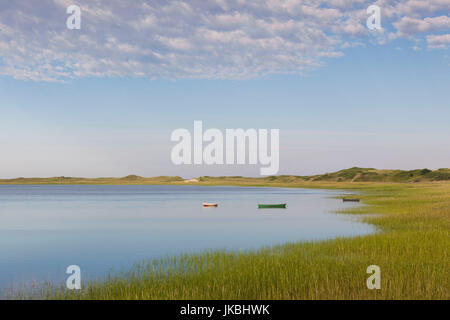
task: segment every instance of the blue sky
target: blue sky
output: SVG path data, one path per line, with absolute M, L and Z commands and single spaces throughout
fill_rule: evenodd
M 406 11 L 388 23 L 382 39 L 377 35 L 338 35 L 341 45 L 320 45 L 316 52 L 303 51 L 293 63 L 300 68 L 287 73 L 297 55 L 286 48 L 288 44 L 275 44 L 270 50 L 272 54 L 292 56 L 287 64 L 276 62 L 253 47 L 254 66 L 247 61 L 233 60 L 220 68 L 216 63 L 228 58 L 217 56 L 210 62 L 207 49 L 181 55 L 169 66 L 162 60 L 147 66 L 143 55 L 138 61 L 149 68 L 143 77 L 131 68 L 114 70 L 118 74 L 110 75 L 103 65 L 97 65 L 94 72 L 86 67 L 94 59 L 100 59 L 97 52 L 82 51 L 78 70 L 73 58 L 48 58 L 47 66 L 18 57 L 10 39 L 8 49 L 2 49 L 2 40 L 6 43 L 7 31 L 0 40 L 0 51 L 4 67 L 0 69 L 0 144 L 2 151 L 0 162 L 0 177 L 35 176 L 121 176 L 133 173 L 145 176 L 178 175 L 189 177 L 200 175 L 258 175 L 258 166 L 174 166 L 170 160 L 170 133 L 180 127 L 192 130 L 193 120 L 202 120 L 206 128 L 279 128 L 281 132 L 280 145 L 280 174 L 313 174 L 355 166 L 408 169 L 426 167 L 432 168 L 449 167 L 450 159 L 450 98 L 449 50 L 445 41 L 449 26 L 441 9 L 437 8 L 429 17 L 437 17 L 442 21 L 431 26 L 427 18 L 393 6 L 393 10 Z M 1 13 L 9 10 L 25 12 L 26 8 L 4 8 L 0 12 L 0 26 L 11 26 L 11 18 L 6 19 Z M 129 59 L 108 51 L 107 56 L 116 64 Z M 51 54 L 64 57 L 65 48 L 53 47 Z M 321 50 L 340 53 L 336 56 L 322 58 Z M 142 44 L 143 39 L 134 39 L 137 47 L 148 50 L 153 49 Z M 56 65 L 63 66 L 67 75 L 61 77 Z M 43 42 L 21 51 L 45 47 Z M 352 8 L 357 16 L 364 4 Z M 29 35 L 24 29 L 20 34 L 25 40 Z M 246 52 L 242 46 L 232 50 L 243 50 L 240 56 Z M 341 13 L 351 9 L 338 7 Z M 325 27 L 318 25 L 317 29 L 323 32 Z M 192 62 L 195 72 L 188 68 Z M 182 34 L 175 39 L 184 39 Z M 256 74 L 252 70 L 263 70 Z

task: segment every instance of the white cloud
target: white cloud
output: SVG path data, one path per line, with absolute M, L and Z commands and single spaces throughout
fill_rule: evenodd
M 89 0 L 81 2 L 82 16 L 81 30 L 67 30 L 66 25 L 66 7 L 73 3 L 68 0 L 41 0 L 38 7 L 34 1 L 3 1 L 0 6 L 0 74 L 11 76 L 18 79 L 54 81 L 85 77 L 113 77 L 130 76 L 154 78 L 247 78 L 276 73 L 294 73 L 301 74 L 306 70 L 323 65 L 324 60 L 341 56 L 343 47 L 350 49 L 368 41 L 383 44 L 398 37 L 426 37 L 430 48 L 442 47 L 440 40 L 426 33 L 444 30 L 448 27 L 449 17 L 442 14 L 450 9 L 450 0 L 409 1 L 382 0 L 374 2 L 382 8 L 383 33 L 369 33 L 365 26 L 367 1 L 357 0 L 256 0 L 252 1 L 232 0 L 193 0 L 189 1 L 173 0 L 163 1 L 151 0 Z
M 450 17 L 446 16 L 439 16 L 439 17 L 420 19 L 405 17 L 401 18 L 399 21 L 394 23 L 394 25 L 398 30 L 401 35 L 413 35 L 419 33 L 433 32 L 436 31 L 450 29 Z
M 430 35 L 426 37 L 429 49 L 430 48 L 448 48 L 446 47 L 450 46 L 450 34 L 444 34 L 442 35 Z

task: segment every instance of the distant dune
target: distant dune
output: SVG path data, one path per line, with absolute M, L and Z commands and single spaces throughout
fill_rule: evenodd
M 132 185 L 141 184 L 169 184 L 178 182 L 182 182 L 185 180 L 183 178 L 175 176 L 173 177 L 166 176 L 162 176 L 147 178 L 142 177 L 134 175 L 130 175 L 125 177 L 119 178 L 110 178 L 106 177 L 96 178 L 64 177 L 64 176 L 59 177 L 45 178 L 27 178 L 5 179 L 0 179 L 0 184 L 80 184 L 103 185 L 119 185 L 134 184 Z
M 371 168 L 364 168 L 354 167 L 349 169 L 341 170 L 336 172 L 310 176 L 300 176 L 288 175 L 272 176 L 260 178 L 254 178 L 238 176 L 228 176 L 218 177 L 204 176 L 186 180 L 178 176 L 161 176 L 148 178 L 132 175 L 120 178 L 109 178 L 105 177 L 99 178 L 58 177 L 46 178 L 30 178 L 0 179 L 0 184 L 81 184 L 104 185 L 124 185 L 128 184 L 137 185 L 174 184 L 183 184 L 187 183 L 208 185 L 213 184 L 232 184 L 236 185 L 243 184 L 294 184 L 314 182 L 345 182 L 349 183 L 358 182 L 407 182 L 411 183 L 416 182 L 450 181 L 450 168 L 434 170 L 425 169 L 409 170 L 382 170 Z

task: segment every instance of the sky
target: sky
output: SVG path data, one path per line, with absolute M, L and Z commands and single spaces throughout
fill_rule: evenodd
M 237 175 L 258 176 L 260 165 L 173 165 L 169 155 L 175 143 L 170 141 L 171 133 L 178 128 L 193 130 L 193 121 L 202 120 L 204 128 L 243 128 L 280 129 L 280 174 L 308 175 L 333 171 L 355 166 L 389 169 L 439 168 L 450 167 L 450 0 L 367 1 L 351 0 L 310 1 L 293 0 L 241 1 L 237 0 L 195 1 L 122 1 L 100 1 L 31 0 L 22 2 L 3 1 L 0 6 L 0 178 L 68 176 L 96 177 L 135 174 L 143 176 L 178 175 L 188 178 L 203 175 Z M 70 30 L 66 27 L 67 7 L 76 3 L 81 9 L 81 30 Z M 381 8 L 381 29 L 369 30 L 366 25 L 368 6 L 374 4 Z

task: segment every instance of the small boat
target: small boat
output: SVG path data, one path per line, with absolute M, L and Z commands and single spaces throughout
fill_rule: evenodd
M 203 203 L 203 207 L 218 207 L 218 204 L 216 203 Z
M 360 199 L 352 198 L 343 198 L 343 200 L 342 198 L 343 202 L 360 202 Z
M 267 208 L 286 208 L 286 204 L 258 204 L 258 208 L 260 209 Z

